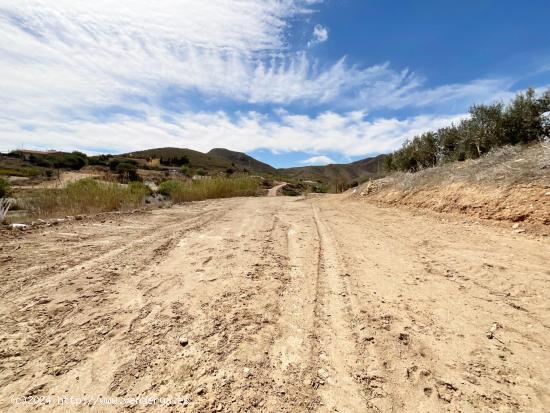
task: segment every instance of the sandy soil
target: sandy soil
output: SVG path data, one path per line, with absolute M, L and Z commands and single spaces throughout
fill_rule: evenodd
M 550 287 L 550 243 L 548 238 L 527 236 L 469 222 L 443 220 L 437 216 L 343 200 L 338 196 L 316 196 L 308 199 L 284 197 L 243 198 L 202 202 L 134 214 L 114 214 L 3 237 L 0 246 L 0 411 L 98 411 L 281 412 L 541 412 L 550 410 Z M 135 404 L 137 396 L 149 397 L 150 406 Z M 90 399 L 93 407 L 81 406 Z

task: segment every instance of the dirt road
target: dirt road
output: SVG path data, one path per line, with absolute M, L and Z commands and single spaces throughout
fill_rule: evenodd
M 147 212 L 76 221 L 0 241 L 0 411 L 117 411 L 132 407 L 132 411 L 247 412 L 490 412 L 550 412 L 550 267 L 550 242 L 545 238 L 534 238 L 491 227 L 392 209 L 385 209 L 329 196 L 308 199 L 284 197 L 244 198 L 203 202 Z M 90 399 L 94 408 L 81 405 Z
M 283 182 L 276 185 L 268 190 L 268 196 L 277 196 L 280 189 L 281 189 L 288 184 L 285 182 Z

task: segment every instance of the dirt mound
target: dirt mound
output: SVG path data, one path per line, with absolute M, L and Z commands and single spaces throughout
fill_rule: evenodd
M 376 181 L 371 181 L 358 188 L 351 196 L 355 199 L 362 199 L 392 205 L 403 205 L 443 212 L 463 213 L 479 218 L 520 223 L 543 233 L 550 233 L 550 145 L 546 143 L 538 143 L 530 146 L 502 148 L 480 159 L 450 164 L 428 169 L 415 173 L 397 173 Z

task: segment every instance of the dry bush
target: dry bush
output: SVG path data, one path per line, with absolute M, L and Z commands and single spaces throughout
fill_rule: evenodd
M 39 218 L 68 215 L 73 215 L 131 209 L 141 206 L 150 191 L 146 186 L 138 182 L 133 182 L 127 185 L 122 185 L 114 183 L 100 182 L 87 178 L 67 184 L 63 189 L 43 189 L 36 192 L 24 202 L 30 216 Z
M 240 177 L 234 178 L 218 177 L 216 178 L 199 180 L 190 182 L 179 180 L 169 180 L 160 184 L 159 188 L 159 192 L 170 197 L 173 202 L 177 203 L 217 198 L 223 198 L 243 196 L 253 196 L 258 194 L 259 186 L 258 180 L 250 177 Z
M 7 215 L 8 212 L 11 206 L 11 201 L 6 198 L 0 198 L 0 223 L 1 223 L 5 222 Z

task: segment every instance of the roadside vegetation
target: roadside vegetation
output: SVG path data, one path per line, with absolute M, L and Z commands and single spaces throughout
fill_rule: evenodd
M 18 216 L 30 219 L 70 216 L 115 211 L 126 211 L 141 207 L 148 202 L 155 202 L 156 194 L 165 195 L 172 203 L 180 203 L 210 199 L 257 195 L 261 192 L 259 179 L 246 176 L 236 177 L 208 177 L 198 180 L 169 179 L 161 183 L 156 192 L 140 181 L 134 181 L 124 184 L 87 178 L 68 183 L 62 188 L 40 188 L 29 191 L 15 198 L 12 209 L 24 212 Z M 8 182 L 0 177 L 0 198 L 7 196 L 10 187 Z
M 0 198 L 2 198 L 8 195 L 10 187 L 10 183 L 6 180 L 0 177 Z
M 403 147 L 387 156 L 385 160 L 385 166 L 388 171 L 399 171 L 414 172 L 449 162 L 476 159 L 496 148 L 508 145 L 525 144 L 550 138 L 550 89 L 537 98 L 533 89 L 529 89 L 524 93 L 520 93 L 507 105 L 496 103 L 488 105 L 475 105 L 470 108 L 469 117 L 458 124 L 422 134 L 404 143 Z
M 259 184 L 258 179 L 244 176 L 235 178 L 221 177 L 217 177 L 209 179 L 203 179 L 190 182 L 179 180 L 168 180 L 161 183 L 158 192 L 169 197 L 173 202 L 178 203 L 217 198 L 223 198 L 243 196 L 253 196 L 258 194 L 259 190 Z
M 133 209 L 143 205 L 145 197 L 150 193 L 150 188 L 139 182 L 132 182 L 126 186 L 115 183 L 101 182 L 91 179 L 84 179 L 67 184 L 63 189 L 41 189 L 25 200 L 23 207 L 27 210 L 30 217 L 40 218 L 69 215 L 73 215 Z

